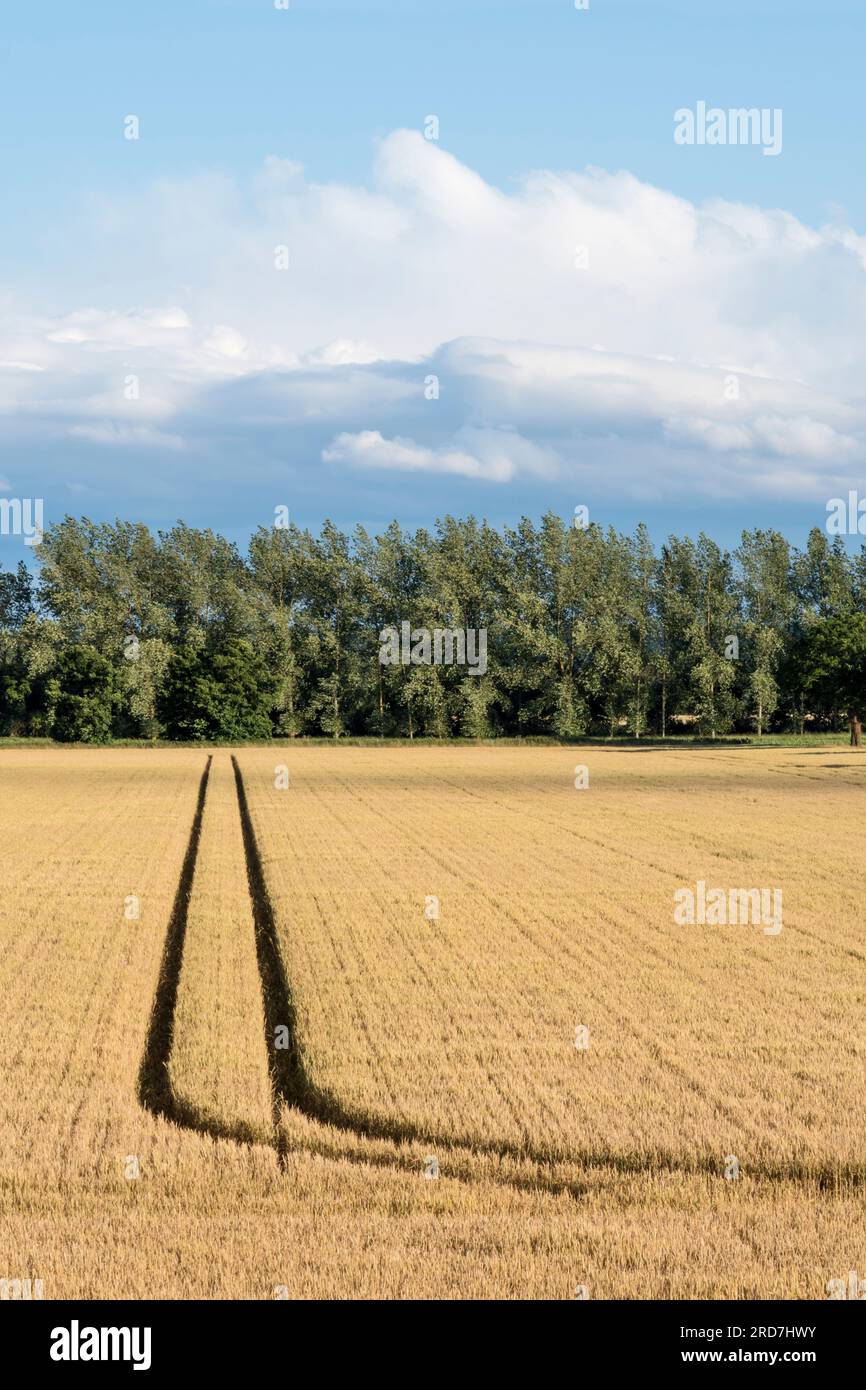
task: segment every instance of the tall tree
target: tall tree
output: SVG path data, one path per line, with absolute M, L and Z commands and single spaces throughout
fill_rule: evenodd
M 292 524 L 288 527 L 259 528 L 250 541 L 249 561 L 254 597 L 258 609 L 259 645 L 273 676 L 275 726 L 278 733 L 294 737 L 303 732 L 306 677 L 304 659 L 306 626 L 305 617 L 308 589 L 305 581 L 312 549 L 312 538 Z
M 778 668 L 793 625 L 796 608 L 789 543 L 776 531 L 756 530 L 744 533 L 735 557 L 739 570 L 739 585 L 742 608 L 745 651 L 740 653 L 748 673 L 748 700 L 756 725 L 757 736 L 761 736 L 779 701 Z

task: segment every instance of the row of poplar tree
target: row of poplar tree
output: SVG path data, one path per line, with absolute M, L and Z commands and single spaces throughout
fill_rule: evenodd
M 728 554 L 702 533 L 697 540 L 670 538 L 656 550 L 644 525 L 628 536 L 593 524 L 581 530 L 550 514 L 499 530 L 476 520 L 447 517 L 430 530 L 405 531 L 395 522 L 375 537 L 359 527 L 349 536 L 327 521 L 317 536 L 293 526 L 258 529 L 245 555 L 220 535 L 183 524 L 157 534 L 136 523 L 97 524 L 69 517 L 48 529 L 36 551 L 36 567 L 0 572 L 0 733 L 84 741 L 118 738 L 235 739 L 309 735 L 428 737 L 669 735 L 827 726 L 845 715 L 847 696 L 808 679 L 807 646 L 823 623 L 845 623 L 866 608 L 866 547 L 856 556 L 816 528 L 800 551 L 774 530 L 745 531 L 738 549 Z M 380 632 L 407 621 L 415 628 L 487 629 L 488 658 L 483 676 L 458 665 L 382 665 Z

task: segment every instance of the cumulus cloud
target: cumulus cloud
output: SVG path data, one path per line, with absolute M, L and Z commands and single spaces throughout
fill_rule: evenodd
M 459 474 L 469 477 L 488 477 L 502 481 L 511 476 L 512 471 L 507 464 L 489 471 L 479 459 L 468 453 L 455 449 L 436 449 L 420 446 L 410 439 L 401 438 L 385 439 L 378 430 L 365 430 L 354 434 L 340 433 L 322 455 L 326 462 L 347 462 L 354 465 L 408 471 L 428 471 Z
M 785 211 L 713 201 L 699 206 L 620 171 L 535 171 L 503 191 L 417 132 L 396 131 L 378 145 L 369 187 L 315 182 L 289 157 L 274 153 L 244 187 L 220 175 L 160 181 L 125 199 L 91 199 L 67 232 L 76 273 L 40 287 L 45 313 L 11 301 L 0 336 L 0 409 L 11 432 L 32 441 L 39 433 L 117 448 L 153 449 L 154 457 L 189 445 L 190 470 L 228 439 L 254 452 L 360 474 L 448 475 L 502 487 L 517 480 L 595 480 L 598 488 L 643 499 L 674 485 L 680 494 L 818 496 L 851 477 L 866 443 L 864 312 L 866 308 L 866 238 L 844 225 L 809 228 Z M 133 400 L 123 390 L 130 373 L 141 383 Z
M 341 432 L 321 454 L 326 462 L 348 463 L 357 466 L 416 472 L 450 473 L 495 482 L 507 482 L 521 468 L 542 474 L 552 472 L 551 463 L 544 451 L 530 441 L 506 431 L 469 429 L 461 432 L 467 447 L 463 449 L 456 437 L 452 446 L 432 447 L 423 446 L 408 438 L 384 438 L 379 430 L 363 430 L 356 433 Z

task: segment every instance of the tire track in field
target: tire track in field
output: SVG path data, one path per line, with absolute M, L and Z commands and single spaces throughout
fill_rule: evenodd
M 555 1175 L 549 1160 L 540 1165 L 546 1170 L 523 1177 L 515 1173 L 472 1173 L 471 1164 L 478 1154 L 474 1148 L 430 1136 L 399 1123 L 380 1123 L 363 1114 L 345 1110 L 338 1098 L 315 1087 L 305 1069 L 297 1033 L 295 1010 L 279 947 L 276 924 L 238 760 L 232 754 L 254 923 L 258 966 L 261 979 L 268 1056 L 273 1099 L 274 1136 L 271 1145 L 283 1170 L 292 1146 L 338 1161 L 419 1174 L 419 1157 L 412 1153 L 364 1151 L 364 1141 L 379 1140 L 402 1146 L 423 1142 L 446 1151 L 453 1164 L 446 1175 L 453 1180 L 476 1183 L 480 1178 L 527 1192 L 580 1197 L 583 1186 Z M 196 808 L 169 921 L 138 1079 L 138 1102 L 150 1113 L 190 1132 L 249 1146 L 263 1141 L 244 1123 L 222 1123 L 182 1102 L 172 1088 L 169 1068 L 184 947 L 212 759 L 209 754 L 199 787 Z M 284 1105 L 325 1128 L 324 1135 L 293 1146 L 279 1124 Z M 329 1153 L 327 1140 L 335 1131 L 358 1142 L 348 1151 L 336 1145 Z M 290 1047 L 281 1050 L 275 1046 L 276 1027 L 287 1027 Z M 530 1154 L 496 1150 L 491 1157 L 531 1159 Z
M 634 1150 L 620 1151 L 576 1146 L 569 1154 L 551 1154 L 526 1143 L 492 1140 L 470 1135 L 444 1135 L 406 1120 L 378 1115 L 348 1106 L 333 1092 L 317 1086 L 306 1072 L 297 1035 L 295 1013 L 281 955 L 277 928 L 238 763 L 233 757 L 247 839 L 255 865 L 254 875 L 267 917 L 267 937 L 282 998 L 280 1023 L 291 1017 L 293 1069 L 287 1074 L 288 1088 L 283 1097 L 284 1103 L 323 1125 L 351 1135 L 358 1140 L 383 1140 L 398 1145 L 423 1143 L 431 1148 L 478 1157 L 536 1164 L 539 1175 L 530 1182 L 500 1176 L 495 1180 L 520 1187 L 581 1193 L 576 1185 L 554 1177 L 556 1170 L 568 1165 L 602 1167 L 626 1174 L 673 1172 L 720 1177 L 724 1166 L 718 1155 L 702 1152 L 686 1158 L 675 1150 L 659 1148 L 649 1152 Z M 860 1162 L 822 1162 L 813 1158 L 773 1161 L 760 1157 L 752 1174 L 776 1182 L 808 1182 L 829 1190 L 847 1182 L 860 1188 L 866 1185 L 866 1170 Z M 701 1081 L 671 1061 L 672 1072 L 691 1089 L 702 1092 Z M 396 1153 L 390 1163 L 417 1172 L 417 1165 L 400 1163 Z M 475 795 L 467 787 L 457 786 L 466 795 Z M 591 843 L 609 849 L 601 840 Z M 427 845 L 427 853 L 437 858 Z
M 182 1109 L 171 1087 L 169 1065 L 173 1041 L 176 1006 L 187 926 L 189 905 L 197 860 L 205 801 L 213 756 L 209 755 L 200 782 L 195 812 L 169 921 L 138 1079 L 138 1098 L 141 1105 L 153 1114 L 186 1126 L 190 1124 L 190 1118 L 181 1113 Z
M 169 1067 L 173 1045 L 178 992 L 182 968 L 190 905 L 198 856 L 203 818 L 213 758 L 209 754 L 200 783 L 195 811 L 168 926 L 138 1080 L 138 1100 L 145 1110 L 182 1128 L 212 1137 L 247 1145 L 260 1142 L 258 1133 L 243 1121 L 225 1122 L 204 1114 L 178 1096 L 172 1085 Z M 273 1114 L 278 1115 L 278 1103 L 275 1097 Z
M 399 1152 L 399 1147 L 423 1144 L 448 1155 L 449 1169 L 443 1176 L 462 1182 L 490 1181 L 522 1191 L 580 1198 L 586 1190 L 579 1183 L 556 1175 L 563 1163 L 602 1167 L 630 1175 L 663 1171 L 720 1175 L 718 1158 L 698 1154 L 686 1162 L 670 1151 L 614 1153 L 608 1150 L 577 1151 L 567 1159 L 558 1159 L 514 1143 L 478 1142 L 429 1132 L 414 1124 L 346 1107 L 336 1094 L 315 1085 L 307 1072 L 298 1035 L 296 1012 L 279 945 L 278 931 L 240 767 L 232 756 L 245 853 L 261 983 L 273 1101 L 274 1135 L 271 1145 L 283 1170 L 293 1146 L 279 1124 L 283 1106 L 324 1127 L 321 1144 L 315 1139 L 293 1145 L 327 1159 L 418 1174 L 418 1154 Z M 247 1145 L 262 1142 L 244 1124 L 222 1124 L 179 1102 L 171 1086 L 169 1066 L 190 899 L 193 885 L 212 758 L 208 755 L 167 932 L 138 1080 L 138 1102 L 151 1113 L 192 1132 Z M 864 1186 L 864 1172 L 859 1165 L 763 1164 L 757 1176 L 774 1181 L 805 1181 L 833 1189 L 843 1183 Z M 472 1172 L 471 1163 L 479 1158 L 529 1164 L 538 1169 L 529 1176 L 492 1171 Z M 356 1140 L 355 1149 L 327 1149 L 328 1130 Z M 393 1153 L 365 1152 L 364 1141 L 384 1141 L 395 1146 Z M 288 1029 L 289 1047 L 278 1050 L 275 1041 L 278 1026 Z
M 346 1134 L 358 1141 L 385 1141 L 396 1146 L 422 1144 L 448 1152 L 455 1165 L 446 1175 L 461 1181 L 474 1181 L 465 1160 L 478 1156 L 535 1163 L 543 1170 L 529 1179 L 513 1174 L 489 1174 L 493 1181 L 523 1190 L 580 1196 L 583 1188 L 554 1174 L 554 1161 L 511 1145 L 481 1145 L 429 1133 L 417 1126 L 346 1107 L 334 1093 L 315 1086 L 306 1069 L 297 1029 L 296 1012 L 279 945 L 278 931 L 239 764 L 232 754 L 247 864 L 263 995 L 275 1114 L 275 1141 L 281 1166 L 285 1166 L 289 1146 L 287 1137 L 280 1132 L 279 1113 L 283 1105 L 329 1129 Z M 349 1161 L 418 1173 L 418 1158 L 408 1155 L 356 1154 Z M 281 1026 L 288 1028 L 289 1048 L 275 1049 L 275 1029 Z

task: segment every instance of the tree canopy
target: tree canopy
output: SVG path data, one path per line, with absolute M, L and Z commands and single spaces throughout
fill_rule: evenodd
M 36 553 L 37 570 L 0 571 L 0 732 L 97 742 L 113 737 L 235 740 L 304 735 L 452 736 L 630 734 L 700 733 L 833 726 L 862 700 L 866 667 L 866 559 L 815 529 L 801 552 L 774 530 L 748 531 L 730 554 L 708 537 L 669 538 L 656 550 L 644 525 L 628 536 L 593 524 L 579 530 L 552 513 L 499 530 L 478 519 L 446 516 L 431 529 L 404 530 L 395 521 L 376 536 L 359 526 L 350 536 L 328 521 L 317 536 L 293 525 L 256 530 L 245 555 L 221 535 L 182 524 L 156 534 L 137 522 L 100 523 L 68 517 L 48 529 Z M 405 623 L 415 630 L 486 631 L 485 670 L 413 659 L 385 665 L 380 660 L 380 633 Z

